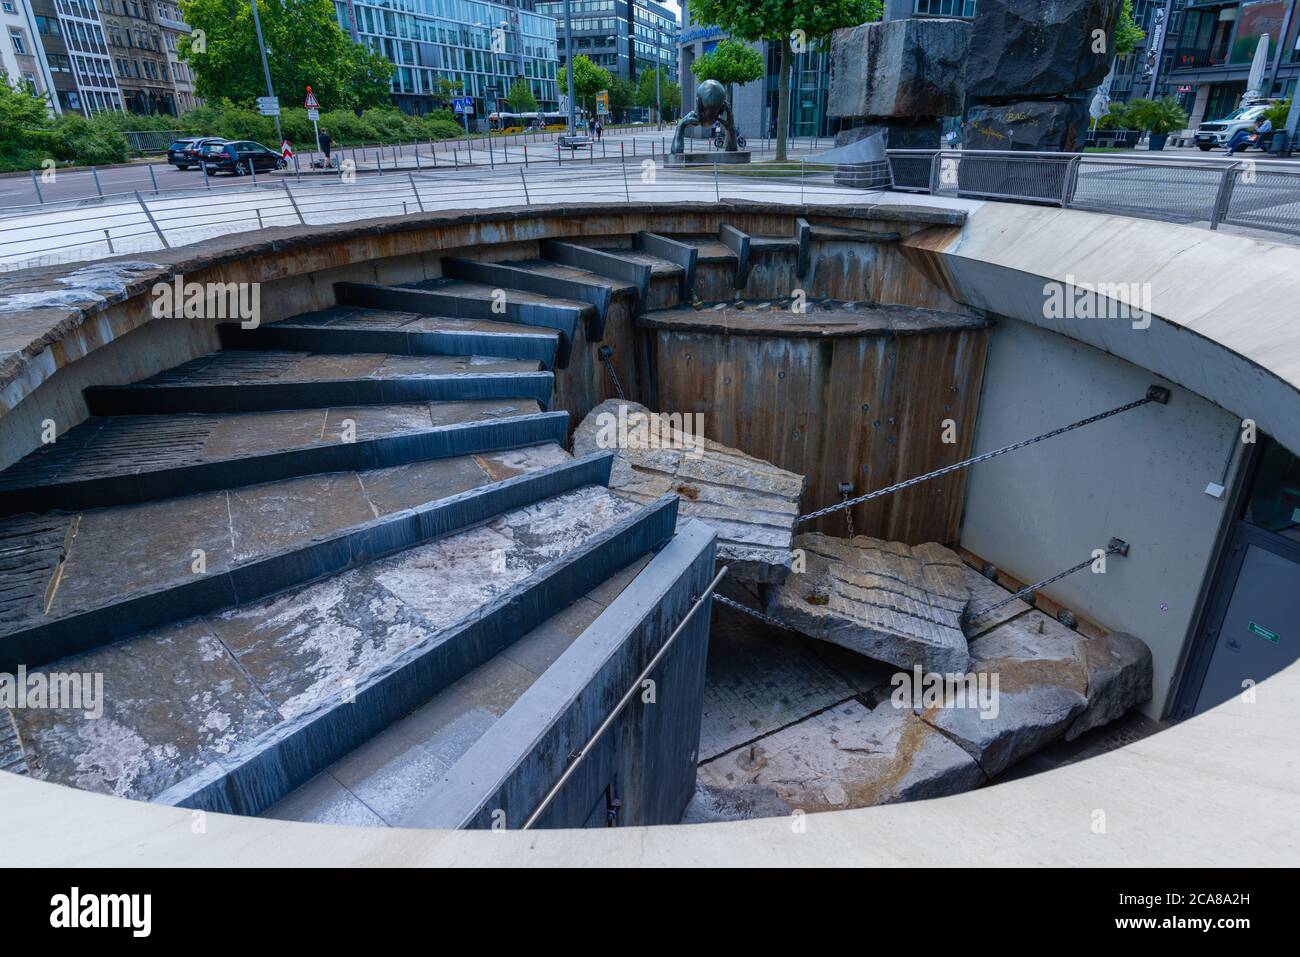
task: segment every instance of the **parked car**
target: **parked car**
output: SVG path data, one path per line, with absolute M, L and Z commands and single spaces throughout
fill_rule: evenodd
M 279 169 L 286 167 L 286 162 L 279 153 L 255 142 L 249 141 L 217 141 L 204 146 L 203 157 L 203 168 L 206 175 L 213 176 L 220 172 L 227 172 L 238 177 L 252 172 Z
M 167 162 L 180 170 L 187 170 L 192 166 L 200 166 L 202 162 L 202 154 L 204 148 L 207 144 L 225 142 L 221 138 L 207 137 L 187 137 L 177 139 L 170 144 L 167 151 Z
M 1216 147 L 1225 149 L 1230 138 L 1240 130 L 1253 128 L 1256 119 L 1269 109 L 1271 102 L 1259 102 L 1247 107 L 1240 108 L 1223 119 L 1201 123 L 1194 135 L 1195 143 L 1201 151 L 1208 151 Z M 1261 145 L 1266 147 L 1267 143 Z

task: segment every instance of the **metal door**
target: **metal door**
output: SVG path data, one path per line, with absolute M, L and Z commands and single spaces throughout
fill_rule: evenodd
M 1221 611 L 1210 619 L 1207 637 L 1213 645 L 1192 713 L 1199 713 L 1242 693 L 1250 682 L 1258 683 L 1300 658 L 1300 547 L 1243 524 L 1235 529 L 1224 590 L 1216 604 Z

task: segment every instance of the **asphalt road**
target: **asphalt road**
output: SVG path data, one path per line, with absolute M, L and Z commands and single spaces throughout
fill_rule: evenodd
M 160 160 L 123 167 L 56 171 L 52 182 L 39 181 L 39 195 L 30 175 L 0 175 L 0 208 L 79 200 L 105 195 L 187 188 L 220 188 L 232 185 L 247 186 L 247 180 L 225 175 L 207 178 L 197 167 L 183 172 Z M 463 139 L 419 144 L 420 170 L 467 165 L 486 166 L 503 161 L 519 165 L 527 158 L 531 161 L 555 159 L 554 134 L 494 137 L 489 157 L 484 138 L 475 138 L 470 151 Z M 671 145 L 672 131 L 667 127 L 660 131 L 649 128 L 608 131 L 595 151 L 596 158 L 617 156 L 619 146 L 629 155 L 659 155 Z M 361 173 L 375 172 L 376 168 L 416 170 L 416 147 L 412 144 L 379 147 L 334 147 L 334 155 L 352 159 Z M 831 145 L 828 140 L 792 140 L 792 152 L 805 154 Z M 299 153 L 299 164 L 304 171 L 318 155 L 309 150 Z M 755 153 L 770 151 L 771 143 L 760 140 L 750 145 Z M 575 157 L 566 152 L 565 161 Z

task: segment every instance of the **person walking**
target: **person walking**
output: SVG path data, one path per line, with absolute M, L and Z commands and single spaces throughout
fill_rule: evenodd
M 332 166 L 331 153 L 332 143 L 332 139 L 326 130 L 322 128 L 319 131 L 319 139 L 320 147 L 324 157 L 325 166 Z
M 595 125 L 596 141 L 601 141 L 603 134 L 603 121 L 597 118 Z

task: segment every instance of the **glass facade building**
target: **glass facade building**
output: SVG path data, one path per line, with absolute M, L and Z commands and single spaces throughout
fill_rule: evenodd
M 486 100 L 493 93 L 503 101 L 517 77 L 525 78 L 542 109 L 558 108 L 556 23 L 554 18 L 514 6 L 475 0 L 336 0 L 337 19 L 344 31 L 392 61 L 398 67 L 392 83 L 392 95 L 396 104 L 407 113 L 420 114 L 448 107 L 446 81 L 459 84 L 459 92 L 475 98 L 476 114 L 484 117 L 494 106 Z
M 583 56 L 615 75 L 634 83 L 641 72 L 660 66 L 671 80 L 677 80 L 676 41 L 678 22 L 675 12 L 651 0 L 571 0 L 575 56 Z M 558 53 L 561 66 L 566 63 L 564 0 L 537 0 L 536 9 L 556 18 L 560 39 Z

